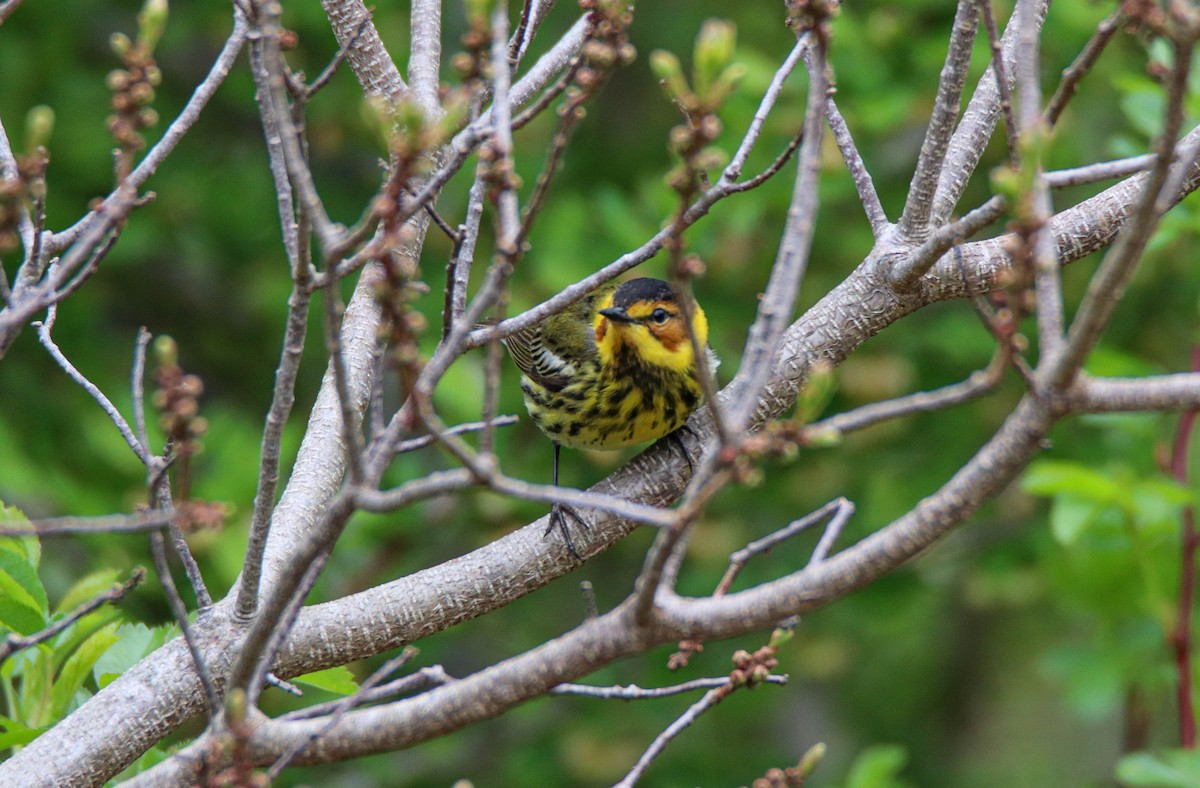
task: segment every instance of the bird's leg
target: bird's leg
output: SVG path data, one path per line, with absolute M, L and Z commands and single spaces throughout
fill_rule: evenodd
M 548 535 L 556 528 L 561 532 L 566 546 L 570 553 L 578 560 L 583 561 L 582 557 L 574 547 L 567 518 L 571 518 L 585 529 L 591 528 L 572 507 L 557 502 L 552 507 L 549 524 L 543 536 Z M 559 464 L 561 447 L 558 442 L 554 442 L 552 482 L 556 488 L 559 484 Z

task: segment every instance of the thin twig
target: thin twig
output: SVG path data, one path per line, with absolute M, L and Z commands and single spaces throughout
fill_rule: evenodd
M 766 120 L 781 94 L 787 78 L 811 47 L 811 33 L 806 33 L 800 36 L 784 61 L 776 71 L 762 97 L 737 149 L 722 174 L 722 179 L 734 183 L 740 178 L 746 162 L 764 127 Z
M 1010 90 L 1010 83 L 1006 75 L 1002 44 L 996 23 L 994 12 L 990 0 L 977 0 L 980 14 L 984 21 L 991 53 L 993 71 L 999 96 L 999 107 L 1005 119 L 1010 160 L 1010 164 L 1015 171 L 1020 165 L 1018 127 L 1014 116 Z
M 561 684 L 550 690 L 550 694 L 587 697 L 600 699 L 637 700 L 659 699 L 702 689 L 715 689 L 726 685 L 730 682 L 727 676 L 696 679 L 670 686 L 649 688 L 643 688 L 636 685 L 615 685 L 604 687 L 582 684 L 567 683 Z M 772 674 L 766 677 L 766 683 L 785 685 L 788 681 L 788 676 Z
M 447 267 L 447 278 L 443 317 L 443 342 L 447 341 L 452 331 L 466 312 L 467 291 L 483 214 L 483 205 L 486 193 L 485 169 L 482 162 L 477 166 L 475 178 L 469 192 L 466 215 L 458 234 L 460 240 Z M 459 326 L 462 332 L 469 331 L 473 326 Z
M 483 430 L 489 426 L 494 428 L 514 425 L 520 420 L 516 415 L 504 415 L 495 417 L 488 422 L 482 421 L 460 424 L 446 430 L 446 434 L 452 434 L 456 435 Z M 391 450 L 394 455 L 406 453 L 427 447 L 438 440 L 434 435 L 425 435 L 400 441 Z
M 146 452 L 150 452 L 149 440 L 146 419 L 144 390 L 146 357 L 148 346 L 153 336 L 143 325 L 139 329 L 135 342 L 134 358 L 131 370 L 131 390 L 134 426 L 138 440 Z
M 90 600 L 81 604 L 62 618 L 41 630 L 30 635 L 22 636 L 14 632 L 8 634 L 0 645 L 0 666 L 13 654 L 39 644 L 54 637 L 65 630 L 85 616 L 105 605 L 117 602 L 145 579 L 146 571 L 141 567 L 137 567 L 132 570 L 129 578 L 122 583 L 115 584 L 108 590 L 97 595 Z
M 323 730 L 316 732 L 308 739 L 299 739 L 287 750 L 279 756 L 266 772 L 268 780 L 275 780 L 292 760 L 311 743 L 334 727 L 347 711 L 363 702 L 368 692 L 381 681 L 409 662 L 419 652 L 416 648 L 409 646 L 404 649 L 400 655 L 387 661 L 360 684 L 357 690 L 339 701 L 331 712 Z
M 689 707 L 686 712 L 659 734 L 624 778 L 615 784 L 613 788 L 632 788 L 641 778 L 651 763 L 665 748 L 668 743 L 692 724 L 704 713 L 713 707 L 730 694 L 736 687 L 727 679 L 723 684 L 706 692 L 704 696 Z
M 289 299 L 287 321 L 271 404 L 266 418 L 260 450 L 260 466 L 249 536 L 235 610 L 238 617 L 249 618 L 257 605 L 262 562 L 278 484 L 283 432 L 295 401 L 295 386 L 304 346 L 310 297 L 305 286 L 306 282 L 301 278 L 296 281 Z M 296 270 L 307 270 L 307 263 L 302 263 Z
M 2 24 L 20 5 L 23 0 L 5 0 L 5 2 L 0 3 L 0 24 Z
M 211 718 L 221 708 L 220 697 L 212 677 L 208 670 L 203 651 L 198 643 L 187 613 L 187 609 L 178 591 L 170 570 L 166 553 L 166 540 L 161 528 L 151 532 L 150 539 L 151 551 L 155 567 L 170 607 L 192 657 L 193 665 L 204 690 L 208 714 Z
M 384 684 L 369 688 L 360 695 L 357 705 L 363 705 L 417 692 L 433 687 L 441 686 L 455 681 L 440 664 L 422 668 L 408 675 Z M 311 719 L 335 712 L 342 702 L 340 699 L 307 707 L 281 715 L 278 719 L 285 720 L 296 720 Z
M 726 594 L 747 562 L 752 558 L 767 552 L 784 541 L 829 518 L 829 522 L 809 559 L 809 564 L 819 563 L 825 559 L 844 526 L 855 511 L 855 504 L 844 498 L 837 498 L 805 516 L 774 532 L 749 544 L 730 555 L 729 566 L 714 592 L 714 596 Z
M 327 86 L 340 67 L 348 59 L 348 48 L 352 46 L 366 30 L 371 21 L 369 16 L 364 16 L 357 29 L 345 46 L 339 44 L 338 51 L 317 77 L 305 87 L 305 100 L 311 99 L 326 86 Z
M 122 415 L 102 391 L 77 369 L 66 357 L 52 339 L 51 332 L 56 319 L 57 305 L 50 305 L 45 322 L 37 320 L 34 324 L 40 342 L 54 360 L 67 374 L 73 380 L 91 396 L 114 424 L 127 444 L 140 461 L 148 467 L 151 462 L 151 456 Z
M 1062 188 L 1093 183 L 1101 180 L 1118 179 L 1150 168 L 1157 158 L 1154 154 L 1146 154 L 1117 160 L 1095 163 L 1074 168 L 1046 172 L 1044 176 L 1047 185 L 1053 188 Z
M 967 379 L 940 388 L 873 403 L 806 425 L 801 432 L 802 439 L 817 440 L 830 435 L 841 435 L 868 427 L 883 421 L 918 413 L 930 412 L 955 406 L 979 397 L 995 389 L 1009 361 L 1010 353 L 1004 345 L 998 349 L 986 369 L 974 371 Z
M 45 518 L 30 521 L 34 532 L 40 537 L 86 535 L 101 533 L 135 533 L 153 531 L 171 523 L 179 516 L 179 512 L 173 509 L 156 509 L 129 514 L 90 516 L 73 516 Z M 18 536 L 31 533 L 28 529 L 12 528 L 0 528 L 0 536 Z
M 1145 248 L 1161 214 L 1158 203 L 1169 175 L 1183 118 L 1183 101 L 1192 61 L 1190 43 L 1176 41 L 1175 46 L 1175 65 L 1169 76 L 1164 121 L 1158 144 L 1158 158 L 1145 180 L 1141 196 L 1117 238 L 1092 278 L 1061 350 L 1048 364 L 1043 365 L 1046 369 L 1046 379 L 1055 389 L 1064 389 L 1074 379 L 1110 318 Z M 1179 166 L 1190 172 L 1193 161 L 1180 161 Z
M 1081 52 L 1068 68 L 1063 71 L 1062 78 L 1044 113 L 1047 124 L 1052 127 L 1056 124 L 1067 104 L 1074 95 L 1081 80 L 1090 70 L 1118 29 L 1122 26 L 1125 16 L 1123 3 L 1099 24 L 1095 31 Z

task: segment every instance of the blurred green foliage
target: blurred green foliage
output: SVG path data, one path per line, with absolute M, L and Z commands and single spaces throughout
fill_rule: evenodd
M 1149 719 L 1148 747 L 1176 744 L 1164 630 L 1177 581 L 1177 511 L 1194 495 L 1162 479 L 1155 462 L 1174 429 L 1169 416 L 1104 416 L 1061 424 L 1045 460 L 962 529 L 907 567 L 805 620 L 778 658 L 791 684 L 736 693 L 670 745 L 646 778 L 651 785 L 738 785 L 795 760 L 818 740 L 829 749 L 811 784 L 1008 786 L 1103 783 L 1114 775 L 1133 688 Z M 205 451 L 194 462 L 194 495 L 235 507 L 225 532 L 196 535 L 194 545 L 210 587 L 221 596 L 240 570 L 264 418 L 279 350 L 289 281 L 245 56 L 192 131 L 149 183 L 159 198 L 136 213 L 97 275 L 60 309 L 55 335 L 64 352 L 128 414 L 128 377 L 137 326 L 178 339 L 182 367 L 204 379 Z M 778 4 L 697 1 L 639 6 L 631 33 L 640 58 L 612 78 L 581 125 L 513 284 L 512 309 L 526 308 L 645 241 L 673 211 L 667 132 L 680 119 L 651 75 L 648 54 L 658 48 L 676 53 L 688 74 L 694 39 L 706 18 L 734 21 L 742 81 L 723 106 L 721 147 L 733 149 L 792 39 Z M 843 545 L 882 526 L 937 488 L 995 429 L 1021 393 L 1012 379 L 990 397 L 944 413 L 918 415 L 848 436 L 842 445 L 766 466 L 762 485 L 720 495 L 697 529 L 680 587 L 697 595 L 712 591 L 731 551 L 842 494 L 858 505 Z M 682 699 L 626 704 L 554 697 L 410 751 L 284 774 L 281 785 L 444 785 L 462 776 L 480 785 L 550 786 L 612 783 L 686 706 Z M 55 109 L 47 209 L 51 228 L 67 226 L 112 185 L 105 74 L 117 65 L 108 37 L 136 31 L 137 0 L 78 0 L 66 24 L 58 4 L 25 2 L 0 29 L 0 115 L 18 150 L 25 113 L 43 103 Z M 0 499 L 32 516 L 127 512 L 144 500 L 143 470 L 95 404 L 57 369 L 27 329 L 0 367 Z M 944 58 L 952 2 L 848 3 L 837 20 L 831 54 L 839 103 L 891 217 L 901 209 Z M 342 539 L 313 599 L 340 597 L 470 550 L 544 513 L 543 507 L 481 493 L 421 504 L 394 516 L 359 516 Z M 1193 257 L 1198 225 L 1193 198 L 1167 217 L 1090 369 L 1095 374 L 1142 374 L 1188 368 L 1200 279 Z M 687 235 L 708 270 L 695 286 L 729 379 L 770 267 L 792 189 L 788 169 L 760 189 L 724 202 Z M 586 614 L 577 581 L 592 580 L 601 609 L 625 597 L 651 535 L 639 532 L 574 574 L 492 615 L 421 641 L 419 661 L 462 676 L 563 632 Z M 987 362 L 993 343 L 967 304 L 927 308 L 867 343 L 838 370 L 830 412 L 961 379 Z M 1145 68 L 1158 53 L 1138 36 L 1120 33 L 1068 108 L 1047 150 L 1049 167 L 1065 167 L 1147 150 L 1162 93 Z M 364 115 L 358 85 L 344 68 L 311 105 L 307 125 L 316 181 L 335 220 L 353 222 L 379 183 L 382 148 Z M 219 5 L 176 3 L 156 52 L 163 77 L 154 106 L 164 121 L 146 134 L 151 144 L 201 80 L 229 29 L 228 10 Z M 870 249 L 872 235 L 833 144 L 824 160 L 819 223 L 801 309 L 836 285 Z M 47 542 L 39 569 L 37 616 L 69 596 L 77 580 L 148 563 L 143 537 L 114 535 Z M 159 591 L 149 582 L 122 603 L 114 641 L 58 700 L 95 690 L 151 643 L 169 616 Z M 729 671 L 732 650 L 760 646 L 766 635 L 708 644 L 682 677 L 666 671 L 667 649 L 601 669 L 590 681 L 655 686 Z M 1110 7 L 1096 2 L 1054 4 L 1043 41 L 1043 87 L 1048 91 Z M 333 56 L 334 44 L 317 3 L 286 4 L 283 20 L 299 37 L 289 62 L 312 76 Z M 499 435 L 499 454 L 509 472 L 537 481 L 550 478 L 550 446 L 527 420 Z M 765 168 L 801 124 L 805 79 L 793 75 L 746 170 Z M 482 390 L 482 355 L 457 364 L 435 396 L 448 422 L 478 418 Z M 284 455 L 293 457 L 324 366 L 316 309 Z M 1123 759 L 1118 775 L 1130 784 L 1178 784 L 1154 774 L 1196 773 L 1194 760 L 1167 752 Z M 430 348 L 438 332 L 447 239 L 431 230 L 423 259 Z M 803 564 L 815 535 L 752 561 L 739 582 L 745 587 Z M 532 185 L 554 129 L 544 116 L 517 135 L 517 172 Z M 567 453 L 563 481 L 586 486 L 618 465 L 624 455 Z M 379 4 L 375 19 L 397 62 L 407 62 L 407 6 Z M 1007 158 L 1000 130 L 963 198 L 964 211 L 989 197 L 989 172 Z M 391 483 L 446 466 L 449 460 L 430 450 L 402 456 L 388 474 Z M 469 176 L 461 175 L 447 187 L 438 209 L 454 224 L 461 218 Z M 1096 260 L 1088 258 L 1064 273 L 1068 308 L 1076 304 Z M 532 58 L 575 18 L 566 3 L 545 24 Z M 508 370 L 501 411 L 523 415 L 515 374 Z M 447 43 L 464 30 L 464 11 L 450 3 Z M 1093 186 L 1054 194 L 1060 208 L 1096 192 Z M 337 673 L 303 703 L 347 689 Z M 989 56 L 982 36 L 971 60 L 974 78 Z M 269 691 L 272 714 L 299 705 Z M 361 679 L 387 655 L 350 667 Z

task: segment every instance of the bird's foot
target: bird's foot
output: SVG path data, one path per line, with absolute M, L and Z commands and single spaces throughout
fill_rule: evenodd
M 685 424 L 662 438 L 673 448 L 676 449 L 687 464 L 690 473 L 694 471 L 694 466 L 690 455 L 683 441 L 683 434 L 693 438 L 698 437 L 695 431 Z
M 569 552 L 578 560 L 583 560 L 573 543 L 571 536 L 568 518 L 572 519 L 585 530 L 589 530 L 590 526 L 578 513 L 574 508 L 563 504 L 555 504 L 552 508 L 549 523 L 543 536 L 547 536 L 557 528 L 562 535 L 565 544 Z

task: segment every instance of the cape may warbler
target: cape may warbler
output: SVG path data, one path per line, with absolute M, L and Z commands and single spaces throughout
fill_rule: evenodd
M 663 437 L 679 429 L 702 401 L 703 388 L 681 306 L 672 288 L 660 279 L 638 278 L 619 285 L 605 285 L 549 319 L 508 336 L 505 345 L 522 374 L 521 385 L 527 410 L 536 425 L 554 442 L 553 482 L 557 486 L 560 447 L 564 445 L 575 448 L 613 450 Z M 716 369 L 716 356 L 706 347 L 708 328 L 704 312 L 693 300 L 690 304 L 692 332 L 699 347 L 707 348 L 709 373 Z M 563 513 L 586 525 L 570 507 L 554 506 L 548 531 L 558 526 L 570 551 L 576 555 Z

